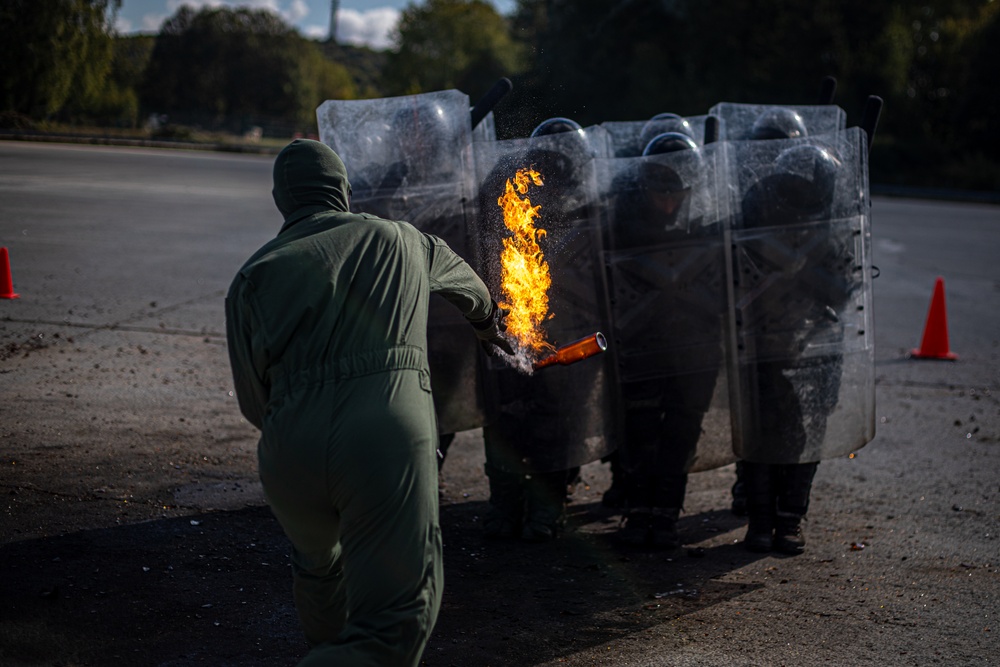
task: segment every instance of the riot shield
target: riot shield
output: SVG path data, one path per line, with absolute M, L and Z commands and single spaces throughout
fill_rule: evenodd
M 597 181 L 600 185 L 612 322 L 611 343 L 617 350 L 624 435 L 618 451 L 623 467 L 634 476 L 649 469 L 674 475 L 719 467 L 734 461 L 725 355 L 727 299 L 727 198 L 724 193 L 724 145 L 712 144 L 700 148 L 636 158 L 598 160 Z
M 843 109 L 834 105 L 765 105 L 729 103 L 724 102 L 716 104 L 708 113 L 721 119 L 720 140 L 737 141 L 753 139 L 761 140 L 785 138 L 797 138 L 817 134 L 834 134 L 844 129 L 846 125 L 846 115 Z
M 730 145 L 734 197 L 731 332 L 730 368 L 735 451 L 740 458 L 755 462 L 780 464 L 813 462 L 847 454 L 865 445 L 874 435 L 874 359 L 867 156 L 864 134 L 858 127 L 832 134 L 814 135 L 804 139 L 736 142 Z
M 552 280 L 548 291 L 550 319 L 544 323 L 547 341 L 557 348 L 598 331 L 606 332 L 610 322 L 594 197 L 593 155 L 602 149 L 607 136 L 597 127 L 585 131 L 475 144 L 475 157 L 479 196 L 479 222 L 475 229 L 478 269 L 493 293 L 502 295 L 500 261 L 504 238 L 509 236 L 498 201 L 518 169 L 532 167 L 540 173 L 543 184 L 526 193 L 533 206 L 540 206 L 537 226 L 546 232 L 539 242 Z M 487 464 L 504 471 L 518 474 L 567 470 L 598 459 L 613 449 L 614 352 L 612 348 L 603 354 L 572 365 L 557 365 L 532 372 L 530 366 L 517 371 L 507 360 L 487 360 L 486 388 L 488 423 L 484 430 L 487 447 Z
M 611 149 L 608 156 L 615 157 L 634 157 L 641 156 L 644 148 L 652 137 L 662 133 L 679 131 L 691 137 L 699 145 L 703 144 L 707 116 L 678 117 L 673 114 L 659 114 L 658 117 L 640 121 L 609 121 L 599 124 L 609 135 Z
M 450 90 L 411 96 L 365 100 L 325 101 L 317 110 L 321 140 L 338 152 L 347 167 L 352 190 L 351 209 L 389 219 L 404 220 L 423 231 L 438 236 L 468 262 L 473 258 L 467 222 L 474 216 L 471 149 L 473 135 L 468 97 L 459 91 Z M 479 347 L 473 332 L 459 311 L 440 296 L 432 295 L 428 331 L 428 353 L 439 432 L 449 434 L 482 426 L 485 418 L 479 374 Z M 476 135 L 485 140 L 491 139 L 492 124 L 488 124 Z
M 472 130 L 472 142 L 492 141 L 496 141 L 496 128 L 494 115 L 491 110 Z

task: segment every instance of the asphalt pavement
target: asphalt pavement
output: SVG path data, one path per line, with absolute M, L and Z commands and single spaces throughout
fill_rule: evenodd
M 17 300 L 0 302 L 0 491 L 10 496 L 0 521 L 0 564 L 4 545 L 201 511 L 262 506 L 253 468 L 253 432 L 238 416 L 227 374 L 222 303 L 226 287 L 242 261 L 281 226 L 269 192 L 272 157 L 201 152 L 0 142 L 0 245 L 8 247 Z M 810 544 L 802 557 L 746 560 L 736 556 L 743 528 L 724 522 L 717 532 L 698 532 L 693 519 L 726 510 L 731 470 L 694 474 L 685 511 L 686 547 L 705 550 L 718 566 L 697 584 L 713 602 L 651 618 L 639 631 L 577 644 L 533 661 L 528 646 L 519 664 L 727 665 L 827 664 L 836 665 L 979 665 L 1000 663 L 1000 338 L 1000 205 L 875 197 L 872 207 L 876 358 L 876 438 L 854 456 L 821 464 L 806 532 Z M 115 474 L 119 488 L 146 463 L 164 470 L 129 492 L 162 500 L 125 513 L 69 504 L 48 523 L 25 523 L 42 504 L 55 502 L 64 489 L 43 486 L 32 464 L 50 444 L 118 447 L 125 422 L 131 431 L 197 428 L 214 432 L 194 457 L 176 437 L 130 469 Z M 453 469 L 445 502 L 454 505 L 485 501 L 478 434 L 462 436 L 444 470 Z M 908 353 L 920 343 L 936 278 L 944 278 L 948 339 L 957 361 L 912 360 Z M 74 451 L 66 477 L 96 498 L 116 493 L 108 481 L 80 480 L 87 457 Z M 608 475 L 600 463 L 584 470 L 591 488 L 574 502 L 592 505 Z M 450 661 L 427 664 L 468 664 L 454 648 L 432 640 L 427 656 L 448 654 Z M 599 535 L 610 530 L 607 518 L 579 529 Z M 151 382 L 128 384 L 136 373 Z

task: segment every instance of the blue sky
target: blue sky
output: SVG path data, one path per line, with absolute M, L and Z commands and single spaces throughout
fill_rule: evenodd
M 117 26 L 120 33 L 126 34 L 139 32 L 156 33 L 165 19 L 173 15 L 184 4 L 197 8 L 205 6 L 242 6 L 271 9 L 282 16 L 288 23 L 297 27 L 304 35 L 315 38 L 326 37 L 329 27 L 331 1 L 325 0 L 123 0 Z M 338 39 L 345 43 L 364 44 L 377 48 L 386 48 L 389 44 L 388 37 L 398 18 L 400 12 L 411 0 L 340 0 L 340 10 L 338 16 Z M 514 10 L 515 0 L 490 0 L 499 12 L 506 14 Z

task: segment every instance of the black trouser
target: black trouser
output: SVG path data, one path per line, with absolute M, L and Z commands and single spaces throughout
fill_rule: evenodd
M 622 394 L 625 406 L 625 440 L 619 450 L 620 459 L 625 472 L 626 498 L 630 507 L 655 507 L 679 509 L 683 506 L 688 474 L 702 431 L 702 420 L 711 403 L 718 372 L 714 368 L 711 372 L 694 373 L 622 384 Z
M 748 513 L 752 519 L 772 520 L 777 516 L 803 518 L 807 513 L 813 480 L 818 467 L 818 462 L 798 464 L 772 464 L 743 461 L 743 479 L 746 486 Z

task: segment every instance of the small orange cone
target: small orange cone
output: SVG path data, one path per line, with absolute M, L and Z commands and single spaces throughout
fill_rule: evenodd
M 5 247 L 0 247 L 0 298 L 7 299 L 14 299 L 20 296 L 13 292 L 13 285 L 10 267 L 8 249 Z
M 914 358 L 955 360 L 959 357 L 949 349 L 945 300 L 944 283 L 942 277 L 937 277 L 920 348 L 911 350 L 910 356 Z

